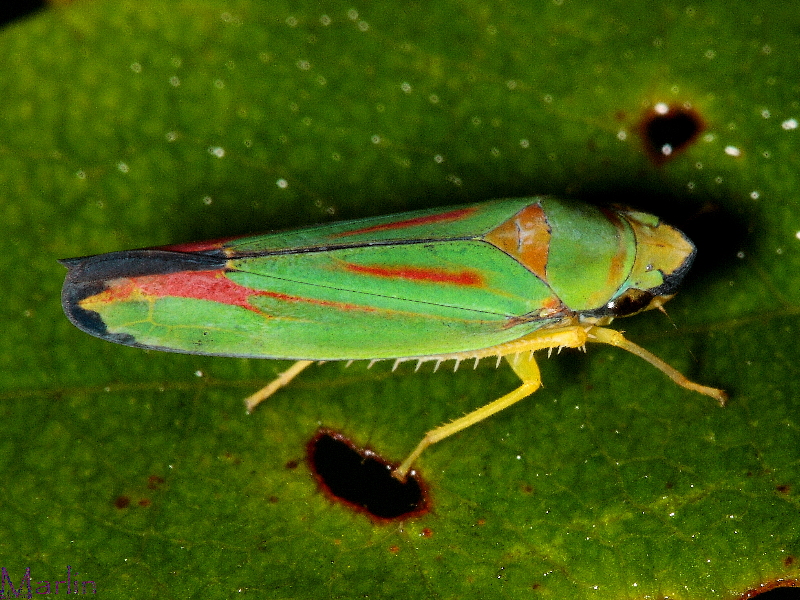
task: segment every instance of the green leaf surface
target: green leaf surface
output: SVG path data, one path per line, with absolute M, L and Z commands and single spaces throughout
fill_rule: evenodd
M 378 3 L 150 0 L 81 2 L 7 27 L 1 32 L 0 229 L 3 233 L 0 361 L 0 460 L 6 481 L 0 494 L 0 562 L 16 586 L 29 567 L 35 590 L 66 578 L 95 581 L 99 595 L 122 598 L 395 598 L 732 598 L 770 582 L 797 578 L 800 553 L 799 473 L 800 145 L 797 58 L 800 53 L 800 15 L 775 2 L 494 2 Z M 597 203 L 621 202 L 658 214 L 688 232 L 700 256 L 682 291 L 667 307 L 674 325 L 657 313 L 617 323 L 629 336 L 697 381 L 730 391 L 727 409 L 673 385 L 647 364 L 614 348 L 594 347 L 541 361 L 545 387 L 532 398 L 426 451 L 417 465 L 428 490 L 431 511 L 412 520 L 381 525 L 322 495 L 305 459 L 305 444 L 323 425 L 397 462 L 433 427 L 501 395 L 517 384 L 512 372 L 486 365 L 457 371 L 334 364 L 316 366 L 248 417 L 240 401 L 289 364 L 164 354 L 111 345 L 83 334 L 66 322 L 58 301 L 64 270 L 55 259 L 501 197 L 551 193 Z M 644 153 L 639 121 L 658 102 L 694 108 L 706 125 L 695 143 L 659 167 Z

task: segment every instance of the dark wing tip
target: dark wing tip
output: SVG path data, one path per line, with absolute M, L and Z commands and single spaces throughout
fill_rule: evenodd
M 115 279 L 167 274 L 184 271 L 214 270 L 224 268 L 226 260 L 222 257 L 169 251 L 144 249 L 58 260 L 68 271 L 62 290 L 61 300 L 64 313 L 76 327 L 89 334 L 112 342 L 132 346 L 139 346 L 134 337 L 128 334 L 117 334 L 109 332 L 100 314 L 80 307 L 80 301 L 103 292 L 108 287 L 107 283 Z

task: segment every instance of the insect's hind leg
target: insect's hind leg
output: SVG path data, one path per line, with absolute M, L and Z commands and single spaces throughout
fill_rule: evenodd
M 534 393 L 541 385 L 541 378 L 538 366 L 532 353 L 505 356 L 516 373 L 523 381 L 522 385 L 513 391 L 451 422 L 438 427 L 428 432 L 418 445 L 392 473 L 393 477 L 401 481 L 405 481 L 410 468 L 423 451 L 430 446 L 497 413 Z
M 311 365 L 315 361 L 303 360 L 295 362 L 291 367 L 282 373 L 273 381 L 244 400 L 245 405 L 248 413 L 252 412 L 258 404 L 265 400 L 273 394 L 279 389 L 289 383 L 306 368 Z

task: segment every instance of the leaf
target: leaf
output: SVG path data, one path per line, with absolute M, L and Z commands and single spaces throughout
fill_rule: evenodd
M 0 455 L 7 483 L 0 495 L 0 554 L 15 586 L 29 567 L 34 588 L 66 579 L 95 582 L 100 594 L 135 598 L 227 598 L 244 590 L 260 597 L 604 597 L 728 598 L 770 582 L 797 578 L 800 546 L 797 346 L 800 257 L 796 62 L 798 18 L 772 3 L 545 3 L 300 3 L 200 0 L 78 3 L 6 28 L 2 33 L 2 226 L 4 234 L 0 410 L 5 428 Z M 240 401 L 288 364 L 163 354 L 104 344 L 79 332 L 61 315 L 59 258 L 253 232 L 467 201 L 549 192 L 599 203 L 622 202 L 657 214 L 688 231 L 700 256 L 682 292 L 667 306 L 675 328 L 658 313 L 619 322 L 628 335 L 696 380 L 731 392 L 727 409 L 674 386 L 642 361 L 611 348 L 594 347 L 541 361 L 545 387 L 532 398 L 428 450 L 417 464 L 432 503 L 430 513 L 407 522 L 381 526 L 322 495 L 304 459 L 305 444 L 322 424 L 396 462 L 430 429 L 500 395 L 516 384 L 512 373 L 485 365 L 452 373 L 329 364 L 312 369 L 248 417 Z M 695 109 L 706 126 L 696 142 L 659 167 L 644 153 L 639 124 L 658 102 Z

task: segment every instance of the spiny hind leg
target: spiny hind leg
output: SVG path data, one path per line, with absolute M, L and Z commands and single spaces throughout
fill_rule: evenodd
M 396 478 L 403 481 L 414 462 L 427 447 L 489 417 L 534 393 L 542 385 L 538 367 L 532 353 L 537 350 L 568 347 L 583 348 L 587 342 L 602 343 L 623 349 L 643 359 L 658 369 L 683 388 L 714 398 L 724 407 L 728 397 L 724 391 L 694 383 L 668 364 L 648 351 L 628 340 L 618 331 L 598 326 L 570 325 L 564 327 L 541 330 L 514 341 L 480 351 L 450 356 L 458 360 L 503 355 L 523 382 L 520 387 L 508 394 L 454 421 L 429 431 L 415 449 L 392 474 Z
M 453 421 L 438 427 L 428 432 L 417 446 L 391 474 L 400 481 L 405 481 L 410 468 L 423 451 L 430 446 L 495 414 L 534 393 L 541 386 L 541 378 L 538 366 L 532 354 L 528 354 L 513 361 L 509 360 L 514 370 L 523 381 L 522 385 L 510 393 L 463 416 Z
M 252 412 L 258 404 L 265 400 L 273 394 L 279 389 L 289 383 L 306 368 L 311 365 L 315 361 L 301 360 L 296 362 L 288 369 L 267 385 L 244 400 L 245 405 L 248 413 Z
M 504 357 L 523 382 L 517 389 L 451 422 L 429 431 L 413 451 L 392 474 L 396 479 L 404 481 L 412 465 L 424 450 L 433 444 L 475 424 L 489 417 L 534 393 L 541 385 L 540 371 L 533 355 L 535 350 L 569 347 L 577 348 L 585 345 L 587 338 L 586 332 L 587 328 L 583 326 L 567 326 L 559 328 L 536 331 L 520 339 L 483 350 L 448 356 L 457 360 L 495 356 Z

